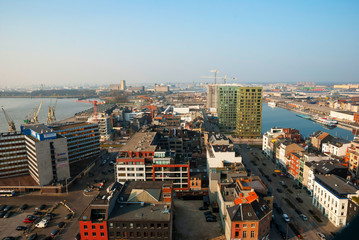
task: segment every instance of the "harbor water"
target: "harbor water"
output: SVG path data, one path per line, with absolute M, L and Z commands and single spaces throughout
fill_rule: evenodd
M 42 98 L 0 98 L 0 107 L 3 107 L 8 114 L 14 121 L 17 130 L 20 130 L 20 125 L 24 123 L 25 118 L 35 107 L 40 105 Z M 59 98 L 55 110 L 55 114 L 57 121 L 72 117 L 74 116 L 74 114 L 93 107 L 93 104 L 88 103 L 76 102 L 73 101 L 74 99 L 67 98 L 63 99 Z M 44 98 L 43 101 L 42 107 L 40 110 L 38 118 L 40 123 L 47 123 L 47 115 L 49 104 L 54 105 L 56 100 L 55 98 Z M 6 121 L 2 110 L 0 110 L 0 132 L 8 132 L 8 125 Z
M 313 121 L 303 118 L 296 116 L 298 113 L 294 112 L 284 109 L 276 107 L 272 108 L 267 105 L 267 103 L 263 103 L 262 118 L 262 134 L 269 130 L 273 127 L 290 128 L 294 128 L 298 129 L 303 137 L 308 137 L 315 132 L 319 130 L 327 132 L 333 136 L 343 138 L 349 140 L 353 140 L 353 135 L 351 131 L 338 127 L 331 129 L 325 127 L 325 126 Z

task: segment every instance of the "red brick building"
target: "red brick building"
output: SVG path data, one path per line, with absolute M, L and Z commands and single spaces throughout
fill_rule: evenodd
M 299 171 L 300 157 L 301 157 L 299 153 L 290 153 L 289 156 L 289 174 L 291 174 L 296 180 L 299 176 L 299 175 L 300 169 Z

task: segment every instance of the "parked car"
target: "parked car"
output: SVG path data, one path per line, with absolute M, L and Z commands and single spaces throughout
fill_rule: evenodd
M 320 239 L 325 240 L 326 238 L 324 234 L 319 232 L 317 234 Z
M 37 239 L 37 235 L 38 237 L 37 233 L 35 233 L 31 235 L 28 239 L 29 240 L 33 240 Z
M 74 214 L 70 213 L 65 216 L 65 220 L 66 220 L 70 219 L 73 215 Z
M 2 239 L 3 240 L 16 240 L 16 238 L 11 236 L 8 236 Z
M 59 228 L 62 228 L 65 224 L 65 222 L 59 222 L 58 225 Z
M 278 193 L 282 193 L 283 192 L 280 188 L 276 188 L 276 190 Z
M 303 214 L 302 213 L 299 209 L 295 209 L 295 212 L 299 215 Z
M 209 215 L 212 215 L 212 211 L 208 211 L 204 212 L 205 217 L 206 216 Z
M 37 228 L 46 228 L 48 226 L 48 222 L 49 221 L 43 220 L 39 222 L 34 226 Z
M 4 212 L 0 212 L 0 218 L 3 218 L 6 213 Z
M 206 222 L 217 222 L 217 219 L 213 218 L 206 218 Z
M 23 226 L 17 226 L 16 230 L 19 231 L 23 231 L 27 229 L 27 227 Z
M 2 211 L 8 206 L 6 205 L 1 205 L 0 207 L 0 211 Z
M 279 214 L 283 214 L 283 211 L 280 206 L 279 208 L 278 206 L 277 210 Z
M 274 177 L 278 176 L 274 173 L 272 173 L 272 176 Z
M 80 240 L 81 238 L 81 234 L 79 233 L 75 236 L 75 240 Z
M 39 210 L 44 210 L 46 207 L 45 203 L 44 205 L 43 203 L 39 208 Z
M 13 214 L 11 213 L 13 212 L 9 211 L 2 217 L 4 218 L 8 218 Z
M 208 206 L 203 206 L 198 209 L 200 210 L 208 210 Z
M 28 205 L 27 204 L 23 204 L 20 209 L 23 211 L 27 209 L 28 207 Z
M 296 197 L 296 199 L 299 203 L 303 203 L 303 201 L 300 197 Z
M 39 211 L 34 211 L 33 215 L 41 215 L 43 214 Z
M 307 221 L 308 220 L 306 216 L 303 214 L 301 214 L 300 217 L 305 221 Z
M 51 234 L 52 237 L 56 236 L 59 232 L 61 230 L 58 229 L 56 229 L 52 231 Z
M 287 214 L 284 214 L 282 215 L 285 222 L 290 222 L 290 220 Z
M 6 212 L 7 212 L 13 208 L 11 207 L 13 206 L 9 205 L 5 207 L 3 211 Z

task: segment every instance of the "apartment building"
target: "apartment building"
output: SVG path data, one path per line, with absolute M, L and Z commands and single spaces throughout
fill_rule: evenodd
M 189 190 L 189 165 L 190 164 L 176 161 L 168 150 L 158 149 L 158 134 L 155 132 L 151 132 L 144 130 L 133 135 L 126 145 L 121 148 L 117 158 L 115 168 L 116 180 L 121 183 L 128 181 L 173 181 L 173 186 L 175 191 L 185 190 Z
M 0 133 L 0 178 L 4 178 L 25 175 L 29 174 L 27 155 L 26 153 L 25 136 L 20 132 L 9 133 Z
M 95 124 L 96 124 L 97 122 L 99 131 L 100 137 L 100 142 L 104 142 L 110 140 L 111 138 L 111 128 L 112 130 L 111 120 L 110 116 L 104 113 L 99 113 L 96 118 L 93 116 L 89 117 L 87 122 Z
M 325 132 L 319 131 L 318 131 L 312 135 L 311 136 L 311 141 L 312 147 L 318 151 L 322 151 L 322 144 L 325 143 L 326 143 L 332 139 L 333 137 L 329 134 Z
M 347 149 L 346 155 L 345 157 L 345 161 L 348 165 L 348 166 L 352 173 L 353 173 L 357 176 L 359 176 L 358 160 L 359 156 L 359 142 L 355 141 L 352 141 Z
M 267 202 L 258 195 L 266 195 L 268 190 L 259 177 L 241 177 L 239 178 L 233 178 L 231 183 L 222 183 L 218 184 L 218 201 L 222 223 L 225 231 L 225 236 L 227 240 L 236 239 L 268 239 L 269 235 L 271 218 L 272 218 L 272 210 L 268 202 L 272 203 L 274 198 L 270 197 Z
M 338 138 L 334 138 L 329 141 L 325 143 L 322 144 L 322 152 L 330 156 L 342 157 L 343 158 L 345 157 L 347 150 L 347 148 L 351 145 L 350 141 L 344 139 Z
M 352 199 L 352 197 L 359 197 L 359 189 L 356 187 L 350 184 L 344 179 L 334 175 L 315 175 L 314 185 L 313 196 L 312 204 L 321 211 L 323 215 L 329 219 L 336 227 L 345 226 L 348 222 L 347 218 L 348 216 L 348 211 L 349 199 Z
M 241 87 L 237 90 L 236 103 L 236 133 L 239 138 L 252 139 L 261 138 L 262 114 L 262 87 Z
M 262 87 L 245 87 L 235 84 L 213 84 L 208 86 L 207 99 L 207 108 L 217 108 L 217 112 L 218 116 L 220 129 L 225 132 L 232 132 L 236 129 L 236 134 L 241 138 L 260 138 L 261 136 L 262 99 Z
M 341 165 L 338 161 L 334 160 L 324 160 L 320 161 L 314 162 L 309 162 L 305 164 L 309 167 L 307 181 L 307 185 L 306 185 L 311 194 L 313 193 L 315 179 L 315 175 L 335 175 L 341 177 L 345 179 L 348 175 L 348 170 L 345 166 Z
M 98 156 L 100 152 L 100 136 L 98 126 L 98 124 L 94 124 L 83 122 L 68 122 L 64 123 L 54 124 L 47 126 L 53 130 L 53 131 L 62 136 L 67 140 L 68 152 L 69 161 L 70 163 Z

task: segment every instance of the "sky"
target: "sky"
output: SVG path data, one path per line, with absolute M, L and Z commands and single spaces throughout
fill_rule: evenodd
M 212 1 L 170 1 L 134 0 L 128 1 L 112 0 L 21 0 L 0 0 L 0 88 L 5 87 L 27 86 L 44 84 L 45 86 L 62 85 L 101 85 L 118 83 L 124 78 L 128 85 L 169 82 L 210 82 L 214 79 L 205 79 L 200 76 L 212 76 L 211 69 L 218 69 L 220 76 L 226 75 L 238 78 L 237 83 L 256 83 L 312 81 L 319 83 L 340 83 L 359 82 L 359 1 L 314 0 Z

